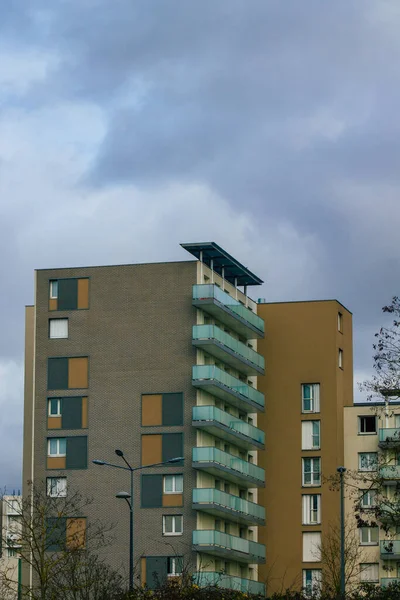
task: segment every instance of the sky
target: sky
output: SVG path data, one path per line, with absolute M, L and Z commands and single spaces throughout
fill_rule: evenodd
M 336 298 L 354 313 L 355 382 L 371 375 L 373 335 L 383 321 L 380 308 L 398 291 L 400 203 L 400 78 L 400 3 L 396 0 L 250 0 L 204 0 L 200 2 L 151 0 L 17 0 L 2 3 L 0 26 L 0 294 L 0 487 L 21 488 L 24 306 L 33 303 L 33 272 L 37 268 L 191 259 L 178 243 L 214 240 L 267 282 L 249 294 L 275 301 Z

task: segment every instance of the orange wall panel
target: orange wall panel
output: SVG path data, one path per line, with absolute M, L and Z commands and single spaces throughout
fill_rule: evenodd
M 68 366 L 68 389 L 88 388 L 88 360 L 87 356 L 82 358 L 70 358 Z
M 146 465 L 161 462 L 162 460 L 162 435 L 142 435 L 142 465 Z
M 162 394 L 156 395 L 142 395 L 142 426 L 158 426 L 162 425 Z
M 89 308 L 89 279 L 78 279 L 78 299 L 77 303 L 78 309 L 85 309 Z

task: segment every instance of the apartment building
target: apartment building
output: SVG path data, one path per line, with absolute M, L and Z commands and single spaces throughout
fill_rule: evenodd
M 262 280 L 214 243 L 181 244 L 196 259 L 182 262 L 41 270 L 35 272 L 35 304 L 26 308 L 25 410 L 23 479 L 45 484 L 49 495 L 65 495 L 75 488 L 95 500 L 87 517 L 115 523 L 115 542 L 109 553 L 110 564 L 128 570 L 129 518 L 127 507 L 114 497 L 118 491 L 129 489 L 129 478 L 123 470 L 93 464 L 93 460 L 116 463 L 115 449 L 120 449 L 134 467 L 164 463 L 135 473 L 134 510 L 134 547 L 135 581 L 152 587 L 167 577 L 179 575 L 185 567 L 194 573 L 198 585 L 216 583 L 223 587 L 263 593 L 264 585 L 258 571 L 266 559 L 265 546 L 259 538 L 259 527 L 265 523 L 265 508 L 260 501 L 259 490 L 265 486 L 265 470 L 259 464 L 259 453 L 265 446 L 265 433 L 258 423 L 265 407 L 264 393 L 258 389 L 257 379 L 265 374 L 265 361 L 257 346 L 264 335 L 264 320 L 258 313 L 259 306 L 247 296 L 247 287 L 260 285 Z M 181 462 L 167 462 L 182 457 Z
M 381 527 L 390 522 L 390 514 L 393 501 L 398 503 L 398 488 L 400 481 L 400 404 L 392 402 L 386 404 L 369 402 L 356 404 L 345 409 L 345 447 L 346 467 L 356 475 L 348 483 L 358 485 L 361 508 L 365 515 L 365 523 L 372 526 L 359 527 L 359 563 L 360 579 L 365 582 L 376 583 L 385 587 L 391 583 L 400 581 L 400 539 L 398 527 Z M 346 512 L 349 526 L 355 523 L 354 494 L 347 493 Z M 381 506 L 382 512 L 378 521 L 374 510 L 378 502 Z M 388 505 L 384 500 L 388 497 Z
M 267 545 L 267 559 L 265 565 L 260 566 L 260 579 L 266 582 L 268 594 L 287 589 L 312 588 L 320 584 L 323 568 L 320 553 L 322 543 L 338 523 L 340 512 L 339 491 L 332 491 L 323 479 L 337 473 L 336 468 L 344 463 L 344 407 L 353 404 L 352 314 L 336 300 L 259 304 L 257 313 L 265 322 L 266 336 L 258 342 L 258 350 L 265 359 L 267 367 L 266 377 L 260 377 L 258 389 L 266 396 L 266 411 L 258 417 L 258 425 L 266 437 L 266 447 L 259 457 L 259 465 L 266 470 L 267 487 L 259 491 L 258 500 L 267 510 L 266 525 L 259 528 L 259 541 Z
M 8 583 L 5 589 L 1 589 L 2 597 L 7 595 L 7 600 L 17 599 L 20 579 L 21 575 L 21 566 L 18 552 L 21 542 L 20 536 L 21 526 L 21 496 L 17 495 L 4 495 L 0 501 L 0 505 L 1 527 L 2 535 L 0 539 L 1 545 L 0 571 L 4 572 Z

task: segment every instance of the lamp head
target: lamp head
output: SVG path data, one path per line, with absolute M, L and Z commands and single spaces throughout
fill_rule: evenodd
M 337 472 L 341 474 L 344 474 L 346 472 L 346 468 L 344 466 L 341 466 L 337 467 Z
M 127 500 L 131 498 L 131 496 L 128 492 L 122 491 L 116 494 L 116 498 L 121 499 L 123 499 Z
M 105 461 L 101 460 L 100 460 L 94 459 L 96 460 L 92 460 L 92 463 L 96 465 L 105 465 Z
M 124 455 L 122 451 L 123 450 L 117 449 L 116 448 L 115 453 L 116 455 L 120 457 L 123 457 Z

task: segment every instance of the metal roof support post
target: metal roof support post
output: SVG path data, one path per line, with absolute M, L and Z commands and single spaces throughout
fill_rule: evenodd
M 235 290 L 235 298 L 237 301 L 238 297 L 237 281 L 237 277 L 236 276 L 234 280 Z
M 211 276 L 211 283 L 214 283 L 214 273 L 213 266 L 214 268 L 214 263 L 213 259 L 210 259 Z
M 248 305 L 247 289 L 247 285 L 244 286 L 245 304 L 247 308 Z
M 224 291 L 225 287 L 224 285 L 225 281 L 224 276 L 225 272 L 225 268 L 226 267 L 222 266 L 222 273 L 221 271 L 222 279 L 222 288 Z
M 201 249 L 200 254 L 200 258 L 199 256 L 200 264 L 200 282 L 202 285 L 203 281 L 203 252 Z

